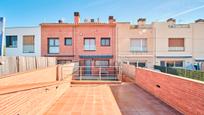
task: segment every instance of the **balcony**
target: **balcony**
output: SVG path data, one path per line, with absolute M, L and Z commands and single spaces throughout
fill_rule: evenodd
M 152 29 L 152 25 L 140 25 L 142 26 L 136 25 L 132 25 L 131 24 L 130 29 Z
M 118 55 L 121 57 L 152 57 L 153 55 L 153 51 L 146 51 L 148 50 L 140 51 L 131 50 L 129 51 L 119 51 Z
M 176 24 L 172 25 L 167 26 L 170 28 L 190 28 L 190 24 Z
M 169 46 L 168 51 L 185 51 L 185 48 L 183 47 L 170 47 Z

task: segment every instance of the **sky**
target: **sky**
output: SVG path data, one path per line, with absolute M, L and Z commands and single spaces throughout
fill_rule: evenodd
M 60 19 L 62 19 L 66 22 L 71 23 L 73 22 L 73 13 L 76 11 L 80 12 L 82 22 L 85 18 L 90 19 L 95 19 L 99 18 L 100 21 L 107 22 L 108 18 L 110 15 L 115 17 L 117 21 L 122 22 L 130 22 L 134 24 L 136 23 L 138 18 L 146 18 L 149 24 L 153 21 L 164 21 L 170 17 L 176 18 L 178 23 L 190 23 L 200 18 L 204 18 L 204 0 L 0 0 L 0 17 L 6 17 L 6 27 L 27 26 L 36 26 L 43 22 L 56 22 Z

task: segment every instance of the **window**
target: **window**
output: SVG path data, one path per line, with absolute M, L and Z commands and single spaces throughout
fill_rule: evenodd
M 183 61 L 175 61 L 175 67 L 183 67 Z
M 6 47 L 9 48 L 17 48 L 17 36 L 6 36 Z
M 23 36 L 23 53 L 34 53 L 34 36 Z
M 59 53 L 59 39 L 57 38 L 48 38 L 48 53 L 51 54 L 55 54 Z
M 67 46 L 72 46 L 72 38 L 65 38 L 64 44 Z
M 57 64 L 68 64 L 72 62 L 72 60 L 57 60 Z
M 95 39 L 96 38 L 85 38 L 84 41 L 84 49 L 87 50 L 96 50 Z
M 101 38 L 101 46 L 110 46 L 110 38 Z
M 146 67 L 146 62 L 144 61 L 137 61 L 135 62 L 131 62 L 128 64 L 133 65 L 136 67 Z
M 166 64 L 167 67 L 174 67 L 174 61 L 167 61 Z
M 168 42 L 169 50 L 170 51 L 184 51 L 184 38 L 169 38 Z
M 183 67 L 183 63 L 185 62 L 181 61 L 160 61 L 160 66 L 161 66 L 165 67 L 163 66 L 170 67 Z
M 109 65 L 109 61 L 107 60 L 98 60 L 95 62 L 95 66 L 100 67 L 108 67 Z
M 165 61 L 160 61 L 160 66 L 165 67 Z
M 138 38 L 134 39 L 130 39 L 130 51 L 137 52 L 143 52 L 147 51 L 147 39 L 145 38 Z

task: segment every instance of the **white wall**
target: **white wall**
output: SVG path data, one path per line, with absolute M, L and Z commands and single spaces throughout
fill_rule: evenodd
M 156 53 L 156 57 L 159 56 L 188 56 L 188 57 L 192 56 L 193 48 L 193 35 L 192 37 L 193 30 L 191 25 L 188 26 L 190 26 L 189 28 L 185 27 L 181 28 L 169 28 L 168 25 L 170 25 L 166 22 L 154 22 L 153 25 L 154 28 L 156 33 L 155 34 L 155 42 L 156 46 L 155 49 Z M 185 46 L 185 50 L 183 51 L 169 51 L 168 42 L 168 38 L 184 38 Z M 192 58 L 170 58 L 173 60 L 185 60 L 183 61 L 188 62 L 192 63 Z M 163 59 L 156 58 L 156 64 L 159 65 L 161 60 L 171 60 L 168 58 L 161 58 Z
M 41 54 L 41 32 L 40 27 L 9 27 L 5 29 L 5 33 L 6 37 L 8 35 L 17 35 L 17 48 L 6 48 L 6 56 L 40 56 Z M 23 53 L 23 36 L 26 35 L 33 35 L 35 36 L 34 41 L 34 53 Z

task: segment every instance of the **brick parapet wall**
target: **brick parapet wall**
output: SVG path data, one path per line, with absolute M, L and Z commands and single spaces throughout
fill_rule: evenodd
M 2 76 L 0 79 L 0 87 L 10 86 L 26 84 L 38 83 L 47 82 L 51 82 L 56 81 L 57 75 L 58 77 L 57 73 L 58 74 L 57 70 L 57 66 L 51 66 L 53 67 L 43 68 L 45 69 L 34 70 L 26 72 L 22 72 L 14 74 L 6 75 L 7 76 Z
M 152 70 L 144 69 L 140 68 L 136 68 L 136 72 L 135 83 L 155 96 L 165 102 L 179 111 L 187 115 L 203 115 L 204 113 L 204 82 L 202 82 L 181 77 L 154 71 Z
M 22 90 L 24 89 L 15 92 L 11 92 L 0 94 L 0 113 L 3 115 L 41 115 L 45 113 L 56 101 L 64 92 L 68 89 L 69 85 L 67 82 L 64 82 L 60 83 L 56 83 L 52 85 L 48 84 L 47 87 L 44 83 L 45 86 L 39 87 L 31 87 L 33 88 Z

